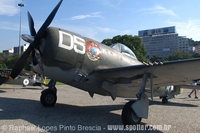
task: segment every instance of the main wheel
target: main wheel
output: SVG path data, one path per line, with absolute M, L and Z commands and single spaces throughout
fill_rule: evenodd
M 136 101 L 130 101 L 124 105 L 122 112 L 122 121 L 124 125 L 132 125 L 139 124 L 140 123 L 142 118 L 137 116 L 136 114 L 131 107 L 131 105 Z
M 168 102 L 168 99 L 165 97 L 162 98 L 162 103 L 165 104 L 169 103 Z
M 40 101 L 43 106 L 48 107 L 54 106 L 57 100 L 56 92 L 50 89 L 45 89 L 47 90 L 42 91 L 41 98 L 40 96 Z

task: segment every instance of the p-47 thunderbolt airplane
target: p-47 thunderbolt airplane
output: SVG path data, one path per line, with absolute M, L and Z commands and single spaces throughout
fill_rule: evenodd
M 47 18 L 37 33 L 34 27 L 34 22 L 32 17 L 28 11 L 29 26 L 30 30 L 30 35 L 23 34 L 21 38 L 30 43 L 28 48 L 19 59 L 15 65 L 9 77 L 1 77 L 1 83 L 5 82 L 5 81 L 14 79 L 20 72 L 23 68 L 26 61 L 29 55 L 32 54 L 32 61 L 35 71 L 51 79 L 48 89 L 43 90 L 41 96 L 41 103 L 45 106 L 53 106 L 56 102 L 57 98 L 56 94 L 57 90 L 55 86 L 57 80 L 58 81 L 62 82 L 88 92 L 92 98 L 94 94 L 98 94 L 106 96 L 111 96 L 113 100 L 117 97 L 132 98 L 137 98 L 137 100 L 126 103 L 122 111 L 122 120 L 124 124 L 135 124 L 140 123 L 142 118 L 148 118 L 148 114 L 149 100 L 147 94 L 154 97 L 157 89 L 165 86 L 169 86 L 173 85 L 175 88 L 185 84 L 190 83 L 194 80 L 199 79 L 200 71 L 198 66 L 200 63 L 200 59 L 185 60 L 168 62 L 161 63 L 161 62 L 150 64 L 140 62 L 129 48 L 122 44 L 114 44 L 109 47 L 94 40 L 63 29 L 49 26 L 53 19 L 63 0 L 60 1 Z

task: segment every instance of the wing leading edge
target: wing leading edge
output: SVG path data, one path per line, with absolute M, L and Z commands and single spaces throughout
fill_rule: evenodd
M 195 58 L 197 59 L 193 59 L 176 61 L 165 62 L 161 65 L 152 65 L 154 66 L 140 65 L 132 66 L 116 68 L 108 69 L 97 70 L 93 71 L 90 75 L 97 74 L 106 80 L 108 80 L 114 83 L 124 83 L 131 82 L 138 79 L 141 79 L 144 73 L 148 73 L 153 75 L 153 87 L 159 87 L 169 85 L 183 85 L 188 83 L 192 83 L 192 81 L 200 78 L 200 69 L 198 66 L 200 63 L 200 58 Z

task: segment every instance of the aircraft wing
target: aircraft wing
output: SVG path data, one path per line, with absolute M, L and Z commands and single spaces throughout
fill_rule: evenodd
M 20 74 L 22 76 L 32 76 L 34 73 L 32 71 L 22 70 Z
M 186 89 L 196 89 L 200 90 L 200 85 L 193 85 L 189 84 L 191 85 L 187 84 L 185 85 L 178 85 L 178 87 Z
M 159 87 L 169 85 L 184 85 L 190 83 L 192 83 L 194 79 L 195 80 L 200 78 L 200 70 L 199 66 L 200 62 L 200 58 L 196 58 L 196 59 L 183 60 L 177 61 L 163 62 L 163 64 L 161 65 L 155 65 L 151 66 L 145 65 L 140 65 L 132 66 L 117 68 L 108 69 L 96 70 L 91 73 L 92 74 L 97 74 L 103 78 L 107 81 L 113 82 L 115 84 L 126 84 L 131 83 L 135 80 L 141 79 L 144 73 L 151 73 L 153 76 L 153 87 Z M 141 87 L 141 83 L 137 85 Z
M 4 83 L 8 80 L 8 76 L 9 76 L 12 70 L 13 69 L 0 69 L 0 85 Z M 20 74 L 20 75 L 25 76 L 30 76 L 34 74 L 32 71 L 30 71 L 22 70 Z

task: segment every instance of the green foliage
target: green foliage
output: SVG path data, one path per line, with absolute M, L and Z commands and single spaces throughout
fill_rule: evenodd
M 196 53 L 191 56 L 194 58 L 200 58 L 200 54 L 198 53 Z
M 24 67 L 25 70 L 30 71 L 34 71 L 34 70 L 30 65 L 32 62 L 32 58 L 33 57 L 29 56 Z
M 7 68 L 6 64 L 5 63 L 6 58 L 7 60 L 7 56 L 5 54 L 1 53 L 0 54 L 0 68 Z
M 19 57 L 16 53 L 15 55 L 7 57 L 7 60 L 6 58 L 5 63 L 8 69 L 9 68 L 10 69 L 14 67 L 15 64 L 19 58 Z
M 0 54 L 0 68 L 5 68 L 12 69 L 16 63 L 19 58 L 19 56 L 20 55 L 16 54 L 12 56 L 6 56 L 5 54 L 1 53 Z M 29 56 L 28 60 L 27 60 L 25 65 L 24 68 L 26 70 L 31 71 L 34 69 L 30 66 L 31 62 L 31 56 Z
M 6 64 L 2 63 L 0 64 L 0 68 L 7 68 Z
M 65 83 L 59 82 L 57 80 L 56 85 L 65 85 Z M 46 79 L 46 82 L 47 86 L 50 81 L 50 79 Z
M 4 53 L 0 53 L 0 63 L 3 63 L 7 57 Z
M 187 52 L 181 51 L 177 51 L 175 52 L 174 52 L 171 54 L 167 56 L 169 57 L 165 58 L 161 58 L 155 55 L 153 55 L 150 59 L 151 62 L 158 61 L 165 61 L 180 60 L 187 59 L 196 58 L 200 58 L 200 54 L 198 53 L 194 53 L 193 55 Z
M 157 61 L 155 62 L 159 61 L 163 61 L 165 59 L 162 59 L 162 58 L 155 55 L 153 55 L 150 59 L 151 62 L 153 62 Z
M 200 44 L 200 41 L 194 41 L 191 37 L 189 40 L 188 38 L 189 45 L 192 46 L 196 46 Z
M 175 52 L 174 52 L 167 57 L 166 60 L 170 60 L 169 61 L 173 60 L 177 60 L 188 59 L 192 58 L 192 55 L 190 53 L 182 51 L 177 51 Z
M 112 39 L 105 39 L 101 42 L 104 44 L 108 46 L 112 44 L 113 44 L 112 41 Z
M 143 61 L 147 61 L 147 58 L 146 60 L 145 56 L 147 53 L 147 52 L 143 44 L 142 45 L 142 41 L 141 38 L 137 36 L 127 35 L 119 35 L 115 36 L 111 39 L 105 39 L 101 42 L 104 44 L 109 46 L 109 45 L 117 43 L 121 43 L 125 45 L 131 49 L 135 54 L 137 56 L 138 60 Z

